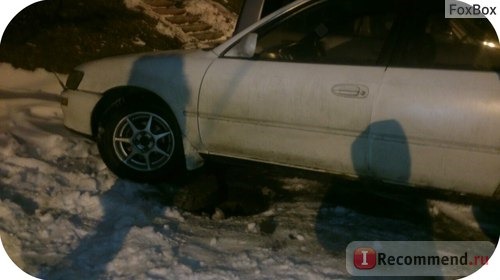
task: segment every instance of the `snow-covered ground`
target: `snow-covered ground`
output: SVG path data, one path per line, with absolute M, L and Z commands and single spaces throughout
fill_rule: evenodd
M 326 181 L 326 176 L 304 176 L 291 172 L 264 172 L 238 167 L 224 167 L 224 180 L 228 186 L 233 209 L 246 208 L 231 212 L 252 214 L 222 218 L 221 212 L 201 214 L 202 210 L 192 212 L 181 209 L 185 202 L 204 198 L 193 197 L 196 188 L 217 189 L 218 179 L 209 171 L 194 174 L 184 185 L 175 184 L 147 185 L 117 179 L 104 165 L 93 141 L 64 129 L 59 101 L 57 80 L 53 74 L 42 71 L 28 72 L 0 63 L 0 77 L 9 77 L 10 82 L 0 79 L 0 235 L 9 255 L 24 271 L 44 279 L 239 279 L 304 279 L 347 278 L 345 248 L 349 242 L 357 240 L 494 240 L 498 229 L 498 217 L 473 205 L 426 199 L 421 196 L 403 192 L 392 195 L 352 191 L 356 184 L 341 180 Z M 247 197 L 258 197 L 263 201 L 249 201 Z M 23 80 L 18 86 L 12 81 Z

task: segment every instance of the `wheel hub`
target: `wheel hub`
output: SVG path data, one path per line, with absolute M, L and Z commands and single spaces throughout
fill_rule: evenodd
M 119 160 L 132 169 L 139 171 L 154 171 L 159 169 L 169 162 L 173 154 L 175 146 L 175 141 L 173 132 L 168 122 L 162 117 L 154 113 L 138 111 L 124 116 L 116 125 L 113 134 L 113 146 L 115 153 Z
M 155 140 L 152 134 L 148 132 L 144 131 L 137 133 L 133 138 L 133 143 L 136 148 L 141 152 L 146 152 L 150 151 L 154 148 L 155 144 Z

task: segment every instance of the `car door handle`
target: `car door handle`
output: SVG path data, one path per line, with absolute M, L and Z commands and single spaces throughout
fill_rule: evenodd
M 336 95 L 344 97 L 359 98 L 363 98 L 367 96 L 369 92 L 369 88 L 363 85 L 349 84 L 340 84 L 332 87 L 332 92 Z

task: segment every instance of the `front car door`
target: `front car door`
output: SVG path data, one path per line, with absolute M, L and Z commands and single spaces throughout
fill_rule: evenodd
M 298 7 L 253 31 L 258 36 L 255 54 L 249 58 L 237 57 L 229 50 L 213 63 L 208 70 L 201 87 L 199 103 L 199 125 L 202 142 L 209 153 L 330 171 L 353 175 L 360 175 L 367 170 L 367 137 L 362 136 L 370 123 L 373 103 L 377 96 L 385 74 L 389 43 L 396 18 L 392 1 L 340 0 L 336 1 L 317 1 L 306 7 Z M 355 140 L 358 148 L 354 156 L 350 150 Z

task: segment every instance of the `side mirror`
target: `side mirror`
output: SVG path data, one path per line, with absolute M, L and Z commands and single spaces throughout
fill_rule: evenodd
M 226 53 L 226 56 L 231 57 L 233 57 L 250 58 L 254 56 L 256 50 L 258 34 L 256 33 L 250 33 L 245 36 L 234 46 Z

